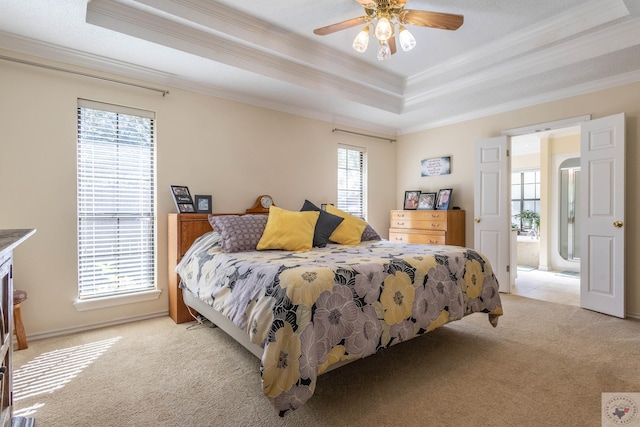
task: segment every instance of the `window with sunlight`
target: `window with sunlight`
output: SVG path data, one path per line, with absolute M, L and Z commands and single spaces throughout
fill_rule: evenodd
M 78 263 L 78 292 L 79 300 L 114 296 L 156 290 L 155 215 L 155 158 L 154 113 L 83 100 L 79 100 L 77 112 L 77 153 Z
M 357 217 L 366 218 L 366 152 L 364 148 L 341 145 L 338 148 L 338 196 L 337 198 L 338 208 Z

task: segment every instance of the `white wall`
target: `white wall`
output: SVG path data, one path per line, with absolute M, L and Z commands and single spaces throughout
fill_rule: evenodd
M 29 298 L 22 307 L 27 334 L 34 337 L 135 317 L 167 312 L 167 213 L 176 211 L 169 192 L 170 184 L 187 185 L 192 194 L 212 194 L 214 212 L 241 212 L 250 207 L 259 194 L 271 194 L 277 206 L 298 211 L 306 197 L 317 204 L 336 201 L 338 142 L 367 148 L 369 187 L 368 210 L 370 224 L 386 237 L 390 210 L 395 207 L 396 185 L 396 145 L 383 141 L 344 134 L 332 133 L 333 124 L 170 88 L 171 93 L 165 97 L 149 91 L 0 60 L 0 186 L 3 202 L 0 211 L 0 228 L 37 228 L 37 233 L 15 251 L 15 286 L 28 292 Z M 82 312 L 77 312 L 72 305 L 77 296 L 76 223 L 76 109 L 78 97 L 154 111 L 157 119 L 158 221 L 158 286 L 163 292 L 158 300 Z M 4 55 L 45 62 L 37 58 L 29 58 L 6 51 L 0 51 Z

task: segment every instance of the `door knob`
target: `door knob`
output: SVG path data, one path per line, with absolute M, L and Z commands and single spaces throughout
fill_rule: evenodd
M 622 221 L 614 221 L 613 224 L 613 226 L 617 228 L 621 228 L 623 225 Z
M 476 217 L 475 219 L 474 217 L 474 222 L 477 223 L 481 222 L 480 221 L 480 218 Z

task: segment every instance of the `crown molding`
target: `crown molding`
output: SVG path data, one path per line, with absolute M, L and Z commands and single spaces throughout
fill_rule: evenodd
M 169 47 L 204 58 L 290 83 L 316 91 L 329 92 L 336 96 L 393 113 L 400 113 L 402 102 L 400 91 L 392 85 L 373 86 L 343 74 L 338 75 L 329 73 L 323 68 L 278 54 L 273 51 L 250 45 L 177 22 L 110 0 L 93 0 L 87 6 L 87 22 L 107 29 Z
M 426 121 L 417 126 L 405 127 L 400 130 L 399 135 L 408 134 L 477 119 L 516 110 L 574 97 L 629 84 L 640 82 L 640 71 L 634 71 L 578 85 L 576 85 L 558 90 L 537 95 L 477 110 L 455 116 L 448 117 L 442 120 Z
M 433 102 L 437 98 L 451 95 L 455 93 L 481 85 L 485 89 L 501 85 L 590 59 L 640 44 L 640 19 L 636 18 L 612 26 L 553 46 L 547 49 L 524 56 L 484 70 L 475 74 L 446 83 L 418 95 L 405 97 L 403 112 L 413 111 Z
M 539 49 L 604 24 L 629 15 L 629 11 L 622 0 L 591 0 L 578 7 L 569 10 L 537 25 L 533 25 L 511 34 L 507 37 L 488 44 L 410 77 L 406 81 L 406 89 L 405 94 L 416 94 L 427 91 L 432 87 L 441 83 L 440 79 L 450 80 L 451 76 L 464 75 L 491 67 L 535 49 Z
M 271 53 L 276 56 L 289 58 L 298 62 L 307 64 L 335 76 L 341 76 L 370 87 L 400 95 L 404 87 L 404 78 L 393 73 L 374 66 L 360 59 L 328 47 L 309 38 L 300 36 L 287 30 L 240 12 L 223 4 L 209 0 L 175 0 L 171 2 L 160 0 L 134 0 L 138 3 L 146 5 L 171 16 L 177 17 L 189 23 L 198 25 L 210 32 L 229 40 L 235 40 Z M 95 4 L 113 2 L 113 0 L 91 0 Z M 326 64 L 331 64 L 329 69 Z

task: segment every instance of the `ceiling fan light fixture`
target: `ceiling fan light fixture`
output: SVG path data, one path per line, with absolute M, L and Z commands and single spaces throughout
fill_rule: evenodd
M 365 52 L 367 49 L 369 41 L 369 28 L 367 25 L 363 30 L 358 33 L 353 42 L 352 46 L 354 50 L 361 53 Z
M 387 41 L 391 37 L 393 33 L 393 29 L 389 19 L 385 17 L 379 18 L 375 28 L 375 35 L 378 40 L 383 41 Z
M 387 42 L 385 41 L 381 41 L 377 56 L 377 59 L 381 61 L 384 60 L 389 60 L 391 56 L 391 51 L 389 46 Z
M 404 26 L 400 25 L 399 32 L 398 36 L 401 47 L 404 51 L 408 51 L 412 49 L 416 46 L 416 40 L 414 36 Z

